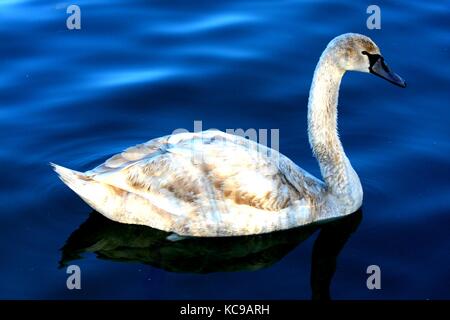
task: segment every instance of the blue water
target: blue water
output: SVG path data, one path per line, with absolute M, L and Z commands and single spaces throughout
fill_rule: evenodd
M 76 0 L 81 9 L 81 30 L 66 29 L 67 3 L 53 1 L 1 0 L 0 5 L 0 211 L 0 298 L 125 298 L 131 299 L 204 298 L 306 299 L 330 296 L 334 299 L 450 299 L 450 202 L 450 126 L 449 1 L 380 1 L 382 30 L 366 29 L 366 8 L 373 1 L 146 1 Z M 370 36 L 379 45 L 389 65 L 409 83 L 403 90 L 368 74 L 349 73 L 344 77 L 340 93 L 339 128 L 345 151 L 363 182 L 364 198 L 363 210 L 347 219 L 318 228 L 314 226 L 261 237 L 168 243 L 161 232 L 147 228 L 120 225 L 102 218 L 59 181 L 48 165 L 50 161 L 78 170 L 87 170 L 127 147 L 184 128 L 193 131 L 194 120 L 202 120 L 204 128 L 280 129 L 280 151 L 311 173 L 321 176 L 309 149 L 306 132 L 306 108 L 310 81 L 319 55 L 332 37 L 347 32 L 358 32 Z M 78 264 L 82 271 L 82 290 L 66 289 L 66 264 Z M 367 266 L 378 265 L 381 270 L 381 290 L 367 290 Z

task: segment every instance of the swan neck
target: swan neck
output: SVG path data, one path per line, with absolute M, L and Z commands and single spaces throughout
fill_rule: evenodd
M 338 135 L 337 124 L 337 107 L 340 83 L 345 71 L 337 65 L 334 61 L 332 53 L 328 48 L 322 55 L 314 73 L 313 81 L 311 87 L 308 105 L 308 127 L 309 141 L 315 156 L 318 160 L 322 176 L 326 185 L 327 191 L 339 198 L 350 206 L 357 206 L 359 201 L 359 193 L 362 193 L 360 183 L 358 178 L 346 156 Z

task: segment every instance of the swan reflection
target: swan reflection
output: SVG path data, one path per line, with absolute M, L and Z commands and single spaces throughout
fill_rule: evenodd
M 116 261 L 126 261 L 146 264 L 172 272 L 206 273 L 215 272 L 251 271 L 269 267 L 280 260 L 303 241 L 317 231 L 320 233 L 314 243 L 311 266 L 311 286 L 313 299 L 330 299 L 329 290 L 331 281 L 336 269 L 336 259 L 350 236 L 358 227 L 362 218 L 362 211 L 359 210 L 353 214 L 325 223 L 300 227 L 293 229 L 258 235 L 220 238 L 189 238 L 179 241 L 171 241 L 166 239 L 169 233 L 143 226 L 135 225 L 128 225 L 114 222 L 93 211 L 85 222 L 70 235 L 62 249 L 60 267 L 66 266 L 73 260 L 82 258 L 82 254 L 88 252 L 94 253 L 98 258 Z

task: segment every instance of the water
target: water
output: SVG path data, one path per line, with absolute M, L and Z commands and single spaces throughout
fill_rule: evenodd
M 382 11 L 382 30 L 366 29 L 366 8 L 372 2 L 304 1 L 123 1 L 76 1 L 82 12 L 82 30 L 67 31 L 65 8 L 70 4 L 50 1 L 0 1 L 0 134 L 2 145 L 0 152 L 0 298 L 130 298 L 134 299 L 201 298 L 309 299 L 330 294 L 333 299 L 450 299 L 449 200 L 450 184 L 449 95 L 450 67 L 449 63 L 450 1 L 378 1 Z M 59 181 L 48 165 L 49 161 L 80 170 L 90 169 L 121 149 L 182 128 L 193 130 L 194 120 L 203 120 L 203 129 L 251 128 L 280 129 L 280 151 L 317 177 L 320 172 L 307 144 L 306 127 L 307 96 L 314 67 L 322 50 L 333 36 L 350 31 L 364 33 L 377 42 L 391 67 L 408 81 L 408 89 L 400 89 L 368 74 L 347 73 L 341 86 L 339 128 L 344 147 L 363 184 L 365 198 L 362 212 L 318 230 L 313 226 L 279 234 L 235 240 L 197 241 L 169 244 L 158 230 L 118 225 L 100 217 Z M 82 290 L 67 290 L 64 264 L 78 263 L 82 271 Z M 382 290 L 366 289 L 366 267 L 374 264 L 381 267 Z

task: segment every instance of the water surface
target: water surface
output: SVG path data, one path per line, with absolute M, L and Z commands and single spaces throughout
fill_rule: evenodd
M 65 26 L 67 3 L 52 1 L 0 1 L 0 174 L 0 298 L 90 298 L 152 299 L 205 298 L 303 299 L 329 291 L 333 299 L 450 299 L 449 199 L 450 185 L 449 41 L 450 37 L 449 1 L 381 1 L 382 30 L 366 29 L 366 9 L 372 2 L 314 1 L 110 1 L 102 0 L 76 1 L 82 12 L 82 30 L 70 31 Z M 349 221 L 324 229 L 308 228 L 262 238 L 258 237 L 236 242 L 220 241 L 205 247 L 205 243 L 167 244 L 158 232 L 122 226 L 103 220 L 57 179 L 47 163 L 51 161 L 78 170 L 87 170 L 127 147 L 183 128 L 193 130 L 194 120 L 202 120 L 203 129 L 280 129 L 280 151 L 311 173 L 321 176 L 309 149 L 306 132 L 306 106 L 311 77 L 322 50 L 333 37 L 344 32 L 358 32 L 370 36 L 380 46 L 389 65 L 407 80 L 409 88 L 402 90 L 368 74 L 347 73 L 342 82 L 339 107 L 339 128 L 344 147 L 362 182 L 365 196 L 362 212 Z M 67 290 L 64 262 L 79 264 L 82 271 L 82 290 Z M 382 290 L 368 290 L 366 268 L 375 263 L 382 271 Z

